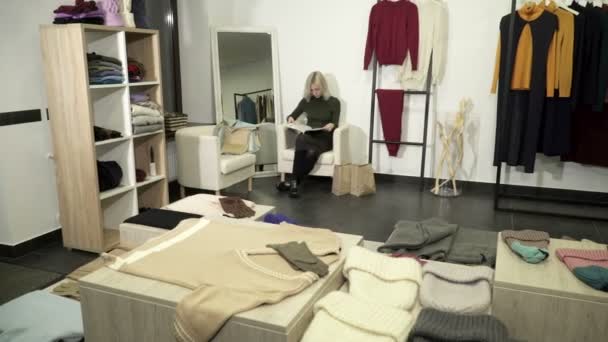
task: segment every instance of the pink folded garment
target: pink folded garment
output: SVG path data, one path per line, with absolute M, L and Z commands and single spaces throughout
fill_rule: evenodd
M 568 268 L 572 271 L 574 269 L 579 267 L 596 266 L 608 268 L 608 250 L 592 250 L 572 249 L 565 248 L 561 249 L 557 249 L 556 254 L 561 261 L 565 263 Z

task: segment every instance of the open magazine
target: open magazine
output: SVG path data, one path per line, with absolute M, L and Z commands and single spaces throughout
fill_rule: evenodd
M 313 128 L 309 126 L 303 124 L 297 123 L 289 123 L 291 124 L 287 124 L 287 128 L 303 133 L 308 132 L 321 131 L 324 129 L 322 128 Z

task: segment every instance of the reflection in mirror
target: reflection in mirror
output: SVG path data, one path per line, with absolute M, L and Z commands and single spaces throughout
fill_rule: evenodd
M 218 32 L 218 51 L 219 57 L 222 111 L 225 120 L 239 120 L 254 124 L 266 122 L 274 122 L 273 73 L 271 36 L 267 33 L 229 32 Z

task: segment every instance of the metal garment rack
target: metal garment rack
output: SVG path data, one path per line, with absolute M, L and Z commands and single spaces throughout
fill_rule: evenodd
M 425 90 L 421 91 L 410 90 L 404 91 L 404 95 L 425 95 L 425 102 L 424 129 L 422 142 L 398 141 L 391 141 L 374 139 L 375 112 L 377 73 L 379 65 L 376 58 L 374 58 L 372 89 L 371 94 L 372 100 L 371 100 L 370 123 L 368 150 L 368 161 L 371 165 L 373 157 L 373 144 L 380 143 L 384 144 L 386 143 L 413 146 L 420 146 L 422 150 L 419 181 L 420 183 L 420 191 L 424 191 L 425 170 L 427 143 L 429 113 L 432 76 L 432 53 L 431 55 L 427 76 Z
M 495 210 L 510 212 L 514 212 L 546 215 L 558 217 L 582 219 L 608 220 L 608 217 L 598 217 L 579 215 L 574 215 L 562 213 L 546 211 L 540 211 L 529 209 L 506 208 L 500 207 L 500 199 L 513 199 L 542 202 L 548 202 L 575 205 L 582 205 L 602 207 L 608 207 L 608 201 L 592 201 L 567 199 L 537 195 L 514 195 L 503 192 L 501 181 L 502 167 L 502 162 L 500 162 L 497 168 L 494 190 L 494 206 Z M 514 18 L 516 9 L 516 0 L 511 0 L 511 16 L 509 24 L 509 33 L 507 51 L 507 56 L 510 56 L 513 49 Z M 509 91 L 508 87 L 503 87 L 502 92 L 498 95 L 503 97 L 503 112 L 506 111 L 508 93 Z M 512 65 L 506 64 L 506 75 L 511 75 L 512 71 Z M 495 149 L 501 141 L 497 140 Z M 540 187 L 533 188 L 540 190 Z
M 244 97 L 249 95 L 267 92 L 274 90 L 271 88 L 269 89 L 259 90 L 257 91 L 245 93 L 233 93 L 235 112 L 235 116 L 238 112 L 238 107 L 237 96 L 239 96 Z

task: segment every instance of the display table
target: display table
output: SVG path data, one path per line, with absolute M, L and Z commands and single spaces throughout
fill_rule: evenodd
M 221 218 L 225 219 L 224 214 L 219 203 L 219 196 L 204 194 L 196 194 L 198 195 L 189 196 L 163 207 L 165 209 L 201 215 L 208 219 Z M 133 248 L 142 244 L 151 238 L 155 237 L 166 232 L 166 229 L 159 228 L 129 223 L 123 223 L 119 225 L 121 245 Z M 265 215 L 275 210 L 274 207 L 270 206 L 255 204 L 253 208 L 255 212 L 254 217 L 238 220 L 262 220 Z
M 174 341 L 173 332 L 173 322 L 176 305 L 190 290 L 174 285 L 154 280 L 129 275 L 105 267 L 81 279 L 80 288 L 86 342 L 135 341 L 157 342 Z M 234 316 L 227 322 L 213 340 L 217 342 L 237 341 L 260 342 L 291 342 L 299 341 L 313 317 L 313 304 L 329 292 L 340 288 L 344 282 L 342 271 L 345 257 L 351 247 L 357 245 L 362 245 L 363 239 L 359 235 L 338 234 L 342 242 L 341 259 L 330 266 L 330 273 L 299 294 L 272 305 L 265 305 Z
M 596 290 L 579 281 L 556 256 L 555 250 L 561 248 L 598 249 L 577 241 L 551 239 L 549 246 L 550 258 L 539 264 L 528 264 L 512 252 L 501 239 L 500 233 L 498 240 L 492 311 L 495 316 L 505 323 L 512 337 L 529 341 L 589 342 L 606 341 L 608 334 L 608 293 Z

